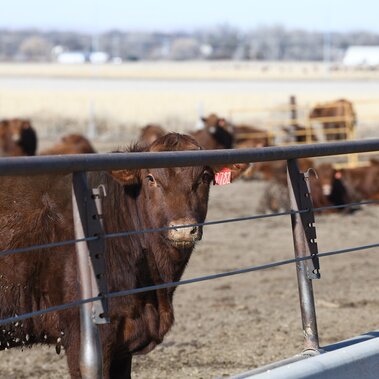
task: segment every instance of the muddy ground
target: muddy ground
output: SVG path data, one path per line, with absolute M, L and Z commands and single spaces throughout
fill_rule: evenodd
M 151 353 L 134 359 L 134 378 L 140 379 L 149 378 L 220 378 L 261 366 L 270 362 L 291 356 L 301 351 L 303 341 L 295 269 L 293 265 L 179 287 L 175 296 L 176 323 L 161 345 Z M 378 328 L 379 301 L 377 293 L 378 273 L 378 248 L 358 252 L 321 259 L 321 280 L 314 283 L 318 322 L 321 345 L 325 345 Z M 293 258 L 293 245 L 289 215 L 273 218 L 205 227 L 203 240 L 198 244 L 183 278 L 190 278 Z M 316 220 L 319 252 L 379 242 L 378 232 L 379 208 L 371 205 L 351 215 L 330 215 L 318 216 Z M 56 355 L 54 347 L 48 348 L 34 347 L 23 351 L 13 350 L 0 352 L 0 378 L 15 379 L 39 379 L 68 378 L 64 354 Z M 262 182 L 253 181 L 249 182 L 237 181 L 230 186 L 212 187 L 209 207 L 208 220 L 215 220 L 254 215 L 266 184 Z

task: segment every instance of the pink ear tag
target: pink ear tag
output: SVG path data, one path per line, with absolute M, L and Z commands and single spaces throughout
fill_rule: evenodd
M 215 174 L 214 183 L 216 185 L 226 185 L 231 183 L 231 170 L 228 168 L 224 168 Z

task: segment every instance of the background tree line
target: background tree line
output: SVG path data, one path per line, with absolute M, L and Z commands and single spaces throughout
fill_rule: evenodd
M 280 26 L 262 27 L 243 32 L 236 28 L 226 25 L 221 25 L 213 28 L 188 32 L 174 32 L 170 33 L 152 32 L 130 32 L 114 30 L 94 35 L 87 33 L 74 32 L 29 30 L 0 30 L 0 61 L 52 61 L 56 58 L 54 54 L 57 45 L 61 51 L 79 51 L 87 53 L 94 51 L 104 51 L 111 57 L 117 57 L 123 60 L 226 60 L 232 59 L 239 60 L 272 60 L 287 61 L 291 60 L 318 61 L 326 59 L 333 61 L 340 61 L 347 47 L 351 45 L 379 45 L 379 34 L 361 31 L 344 33 L 336 32 L 324 33 L 320 32 L 285 28 Z

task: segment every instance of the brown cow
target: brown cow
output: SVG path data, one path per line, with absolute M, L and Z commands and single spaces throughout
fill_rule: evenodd
M 235 139 L 235 143 L 234 147 L 237 148 L 262 147 L 265 147 L 270 145 L 269 137 L 269 133 L 267 131 L 252 126 L 242 125 L 233 125 L 233 134 Z
M 345 186 L 350 198 L 352 201 L 373 200 L 379 200 L 379 164 L 376 160 L 371 160 L 370 166 L 366 167 L 361 167 L 349 169 L 336 170 L 335 177 L 340 179 L 344 186 Z
M 168 133 L 159 125 L 157 124 L 149 124 L 144 127 L 141 130 L 139 138 L 139 141 L 148 145 L 154 142 L 158 138 L 163 136 Z
M 314 132 L 313 128 L 307 128 L 304 126 L 299 125 L 295 123 L 295 124 L 287 126 L 282 127 L 282 130 L 290 137 L 291 141 L 299 143 L 312 142 L 316 142 L 319 140 L 318 139 Z
M 356 123 L 356 114 L 352 104 L 350 101 L 343 99 L 316 105 L 310 112 L 309 117 L 312 120 L 319 120 L 322 124 L 326 140 L 343 140 L 347 138 L 347 131 L 355 127 Z M 337 130 L 337 131 L 328 131 L 332 129 Z
M 95 172 L 89 174 L 92 187 L 104 184 L 107 194 L 103 201 L 104 228 L 106 233 L 158 228 L 188 224 L 202 223 L 206 217 L 209 191 L 215 170 L 208 166 L 179 168 L 121 170 L 110 172 Z M 14 177 L 3 178 L 0 182 L 0 250 L 74 239 L 71 198 L 70 174 L 52 176 Z M 4 318 L 76 300 L 79 296 L 74 246 L 63 246 L 4 256 L 0 258 L 0 318 Z M 180 280 L 196 242 L 202 238 L 202 226 L 191 227 L 106 239 L 106 281 L 110 292 Z M 130 378 L 132 354 L 146 354 L 160 344 L 174 322 L 173 303 L 174 287 L 109 300 L 110 324 L 99 325 L 103 357 L 103 375 L 105 379 Z M 21 323 L 4 325 L 0 334 L 0 349 L 31 345 L 38 343 L 62 345 L 65 349 L 71 378 L 80 378 L 79 357 L 79 309 L 70 309 L 25 320 Z M 202 148 L 192 137 L 172 133 L 158 139 L 148 147 L 134 147 L 132 151 L 156 152 L 161 151 L 198 150 Z M 233 173 L 238 174 L 239 167 L 234 166 Z
M 211 130 L 215 130 L 215 128 L 223 128 L 231 137 L 230 139 L 231 147 L 238 148 L 260 147 L 269 146 L 269 136 L 267 131 L 250 126 L 244 125 L 235 125 L 220 117 L 215 114 L 211 114 L 201 120 L 204 121 L 205 129 Z
M 328 163 L 324 163 L 319 165 L 316 169 L 318 176 L 318 184 L 321 194 L 319 195 L 319 199 L 323 198 L 323 200 L 319 206 L 326 206 L 331 205 L 340 206 L 365 199 L 361 196 L 357 196 L 356 190 L 349 182 L 349 181 L 343 178 L 341 172 L 348 176 L 351 170 L 341 170 L 339 171 L 333 168 L 332 164 Z M 360 208 L 357 206 L 352 206 L 350 207 L 344 207 L 333 210 L 329 210 L 329 212 L 334 212 L 351 213 Z M 359 172 L 362 171 L 360 167 Z M 353 169 L 354 172 L 357 169 Z
M 219 119 L 217 115 L 212 114 L 206 118 L 202 118 L 204 124 L 204 128 L 190 133 L 191 136 L 197 140 L 200 145 L 204 148 L 208 150 L 219 149 L 228 149 L 232 148 L 234 143 L 234 139 L 232 134 L 230 130 L 225 126 L 223 119 Z
M 242 178 L 246 180 L 255 179 L 262 179 L 268 181 L 274 179 L 283 183 L 286 184 L 287 177 L 286 174 L 287 165 L 286 161 L 282 160 L 277 161 L 257 162 L 252 164 L 242 175 Z M 308 158 L 302 158 L 298 160 L 299 169 L 302 173 L 306 171 L 310 168 L 314 167 L 314 163 L 312 159 Z
M 40 155 L 49 155 L 70 154 L 77 154 L 96 153 L 96 151 L 87 138 L 82 135 L 78 134 L 70 134 L 62 137 L 60 142 L 52 147 L 44 150 L 40 152 Z
M 290 210 L 290 204 L 287 180 L 287 162 L 282 160 L 277 161 L 253 163 L 252 169 L 249 169 L 251 175 L 258 175 L 258 177 L 267 181 L 267 185 L 261 198 L 257 210 L 259 212 L 265 213 L 267 211 L 273 212 L 288 211 Z M 311 168 L 314 164 L 312 159 L 307 158 L 298 159 L 298 165 L 300 172 L 304 172 Z M 242 174 L 245 175 L 246 171 Z M 254 172 L 254 167 L 256 171 Z
M 14 119 L 0 120 L 0 156 L 30 156 L 35 155 L 37 148 L 37 135 L 35 130 L 32 126 L 30 120 L 16 118 Z

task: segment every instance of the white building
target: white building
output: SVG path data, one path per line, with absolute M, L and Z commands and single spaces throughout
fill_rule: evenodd
M 59 54 L 58 54 L 56 58 L 57 62 L 63 64 L 81 64 L 86 62 L 86 57 L 84 53 L 82 52 L 63 52 Z
M 108 54 L 105 52 L 100 51 L 96 51 L 89 54 L 89 61 L 94 64 L 103 64 L 109 61 L 109 54 Z
M 369 67 L 379 67 L 379 46 L 350 46 L 346 51 L 345 55 L 343 59 L 343 63 L 345 66 L 356 67 L 354 66 Z

